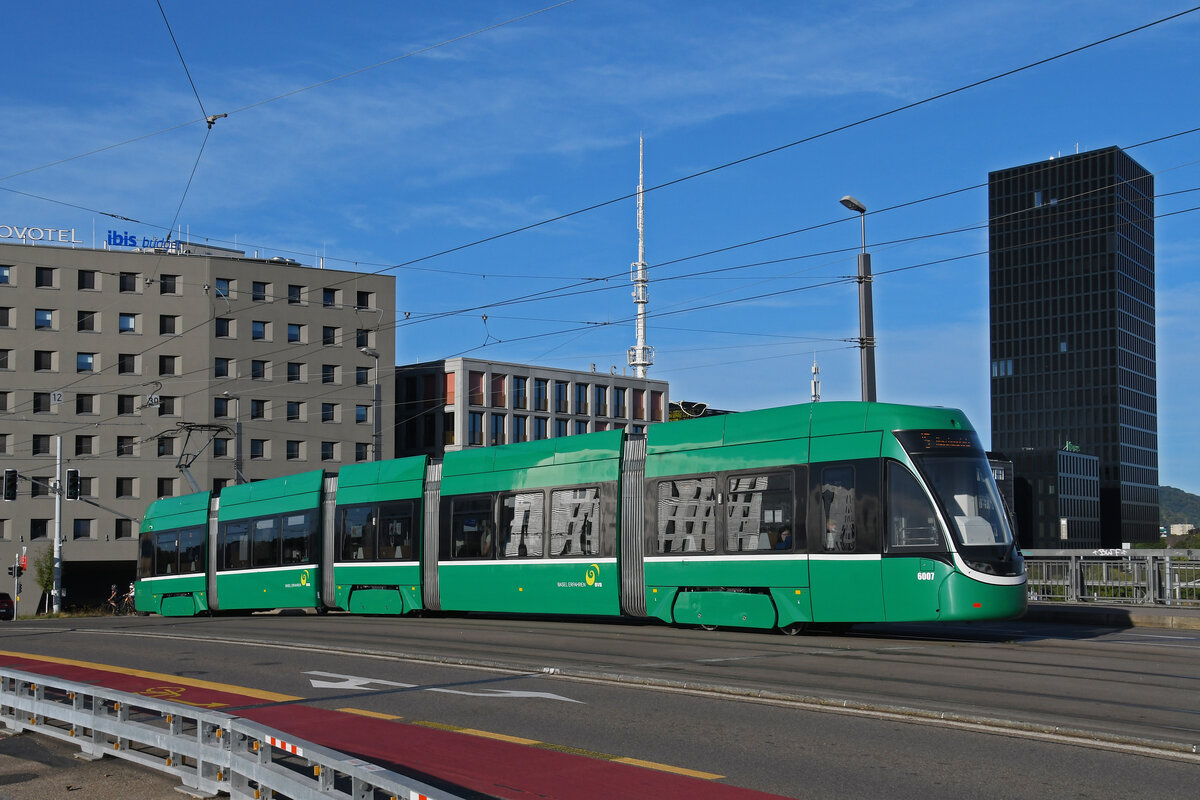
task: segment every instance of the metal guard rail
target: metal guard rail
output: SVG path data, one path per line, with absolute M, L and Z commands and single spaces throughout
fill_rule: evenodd
M 1129 605 L 1158 604 L 1177 607 L 1200 607 L 1200 553 L 1193 550 L 1115 550 L 1073 551 L 1034 550 L 1024 552 L 1030 600 Z
M 175 776 L 190 794 L 209 797 L 224 792 L 236 799 L 288 798 L 296 800 L 391 798 L 395 800 L 461 800 L 461 796 L 253 722 L 227 714 L 22 671 L 0 668 L 0 722 L 12 732 L 30 731 L 79 745 L 85 758 L 118 757 Z

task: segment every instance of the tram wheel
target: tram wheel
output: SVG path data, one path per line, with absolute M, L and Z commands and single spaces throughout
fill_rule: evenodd
M 798 635 L 804 632 L 808 628 L 808 623 L 799 622 L 776 628 L 782 635 L 793 636 Z
M 718 625 L 712 624 L 705 624 L 701 623 L 698 627 L 704 630 L 709 631 L 713 631 L 717 630 Z

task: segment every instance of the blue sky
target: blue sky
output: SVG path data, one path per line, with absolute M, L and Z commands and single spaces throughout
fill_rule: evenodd
M 155 2 L 6 5 L 0 137 L 0 189 L 0 221 L 103 233 L 111 227 L 153 237 L 175 222 L 192 237 L 275 255 L 375 271 L 424 259 L 396 270 L 398 308 L 411 316 L 395 333 L 401 363 L 461 355 L 584 369 L 623 369 L 634 336 L 628 266 L 638 255 L 633 198 L 444 255 L 428 256 L 628 195 L 636 189 L 638 135 L 646 136 L 646 185 L 655 186 L 837 128 L 1186 10 L 1184 2 L 659 2 L 579 0 L 482 32 L 551 2 L 162 3 L 197 89 L 194 94 Z M 1200 11 L 1028 71 L 646 194 L 647 259 L 651 266 L 649 341 L 657 350 L 650 376 L 671 381 L 671 396 L 743 410 L 807 400 L 813 354 L 821 363 L 824 399 L 857 399 L 859 391 L 856 288 L 837 279 L 854 273 L 859 221 L 837 203 L 849 193 L 874 210 L 985 183 L 988 171 L 1110 145 L 1126 147 L 1200 126 Z M 986 188 L 868 216 L 867 233 L 877 274 L 874 291 L 880 400 L 960 407 L 990 441 L 987 264 L 986 222 Z M 1200 423 L 1191 406 L 1200 392 L 1200 277 L 1195 273 L 1198 211 L 1160 218 L 1157 225 L 1160 481 L 1200 494 Z M 1130 150 L 1157 179 L 1159 215 L 1199 204 L 1200 152 L 1200 132 Z M 586 294 L 485 308 L 423 322 L 422 317 L 576 285 L 585 279 Z M 206 137 L 196 93 L 208 114 L 230 113 Z M 890 241 L 973 228 L 898 245 Z

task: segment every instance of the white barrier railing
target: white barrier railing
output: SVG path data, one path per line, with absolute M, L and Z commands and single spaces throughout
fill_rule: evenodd
M 1061 551 L 1036 550 L 1025 552 L 1030 600 L 1042 601 L 1089 602 L 1126 605 L 1157 604 L 1185 607 L 1200 607 L 1200 554 L 1190 550 L 1129 550 Z
M 230 715 L 95 686 L 0 667 L 0 723 L 14 732 L 30 731 L 78 745 L 86 757 L 116 756 L 175 776 L 189 792 L 212 796 L 223 791 L 235 799 L 288 798 L 292 800 L 324 800 L 331 797 L 353 800 L 383 796 L 398 800 L 462 800 L 458 795 L 256 723 Z

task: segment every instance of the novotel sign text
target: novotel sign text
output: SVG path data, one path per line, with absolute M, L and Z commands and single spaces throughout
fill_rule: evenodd
M 39 241 L 58 242 L 74 244 L 84 243 L 76 238 L 76 232 L 74 228 L 66 229 L 14 226 L 0 224 L 0 239 L 16 239 L 24 242 L 33 241 Z

